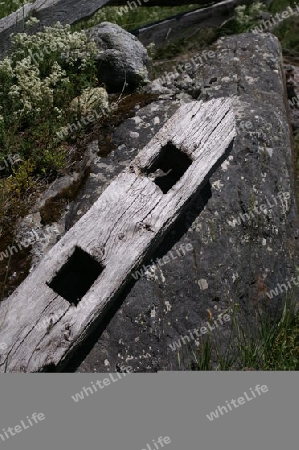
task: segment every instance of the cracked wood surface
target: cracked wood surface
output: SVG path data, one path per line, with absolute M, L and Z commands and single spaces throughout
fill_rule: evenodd
M 40 22 L 39 26 L 31 29 L 37 31 L 39 27 L 55 25 L 54 24 L 59 21 L 64 25 L 68 24 L 72 24 L 79 20 L 88 18 L 103 6 L 109 2 L 109 0 L 37 0 L 36 2 L 26 4 L 8 16 L 0 20 L 0 56 L 6 54 L 10 48 L 10 37 L 11 33 L 24 32 L 24 22 L 32 16 L 36 17 Z
M 30 32 L 37 32 L 41 27 L 54 25 L 58 20 L 62 25 L 72 24 L 90 17 L 101 8 L 105 6 L 116 5 L 123 5 L 127 6 L 127 0 L 37 0 L 33 3 L 28 3 L 6 17 L 0 20 L 0 56 L 3 56 L 9 52 L 11 44 L 10 35 L 13 33 L 24 32 L 24 23 L 32 16 L 36 17 L 40 22 L 37 26 L 32 26 Z M 202 10 L 192 13 L 188 13 L 179 18 L 171 18 L 160 23 L 147 27 L 141 29 L 135 33 L 139 38 L 146 45 L 152 41 L 158 43 L 164 42 L 165 36 L 169 29 L 174 33 L 195 23 L 196 24 L 207 21 L 211 25 L 220 23 L 223 21 L 223 14 L 233 10 L 236 5 L 250 2 L 248 0 L 224 0 Z M 210 3 L 197 0 L 194 2 L 205 5 Z M 161 5 L 162 0 L 153 1 L 152 5 L 156 4 Z M 173 4 L 178 4 L 175 0 Z M 171 0 L 167 1 L 171 4 Z
M 212 28 L 220 25 L 229 17 L 231 17 L 236 6 L 250 3 L 250 0 L 223 0 L 212 5 L 193 11 L 189 12 L 154 23 L 132 31 L 145 46 L 147 46 L 152 43 L 158 46 L 162 46 L 165 45 L 165 41 L 172 41 L 186 36 L 186 30 L 190 29 L 191 35 L 203 28 Z
M 156 135 L 131 163 L 108 187 L 91 208 L 64 236 L 47 254 L 36 268 L 23 282 L 10 297 L 0 304 L 0 341 L 7 344 L 6 354 L 0 355 L 0 372 L 35 372 L 44 371 L 51 367 L 62 367 L 73 352 L 87 337 L 98 324 L 108 307 L 112 305 L 132 274 L 154 250 L 190 200 L 201 188 L 215 169 L 230 151 L 236 133 L 234 116 L 229 98 L 219 98 L 208 102 L 194 101 L 181 106 Z M 54 292 L 48 285 L 73 253 L 76 247 L 81 248 L 104 266 L 103 271 L 76 307 Z M 170 142 L 193 161 L 184 174 L 165 195 L 144 172 L 156 162 L 162 148 Z M 55 319 L 46 329 L 39 329 L 39 325 L 46 317 Z

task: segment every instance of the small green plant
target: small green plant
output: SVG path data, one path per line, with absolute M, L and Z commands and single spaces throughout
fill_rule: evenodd
M 55 170 L 63 164 L 60 151 L 55 148 L 55 138 L 57 129 L 66 124 L 71 116 L 69 105 L 72 99 L 80 94 L 86 89 L 95 87 L 97 83 L 94 59 L 96 48 L 94 43 L 88 42 L 84 32 L 72 32 L 69 26 L 56 25 L 48 28 L 31 36 L 24 33 L 17 34 L 13 39 L 13 50 L 10 56 L 0 62 L 0 141 L 3 155 L 8 154 L 11 148 L 15 149 L 23 159 L 30 159 L 36 166 L 36 170 L 43 175 Z
M 51 27 L 47 27 L 33 35 L 24 33 L 16 34 L 12 40 L 12 50 L 9 56 L 0 61 L 0 161 L 6 160 L 8 155 L 18 154 L 22 163 L 12 168 L 0 172 L 0 227 L 6 230 L 6 239 L 18 218 L 27 213 L 37 192 L 50 181 L 65 173 L 71 162 L 66 141 L 57 142 L 57 130 L 74 122 L 74 115 L 70 109 L 72 100 L 87 90 L 98 87 L 97 72 L 94 62 L 94 56 L 97 49 L 96 44 L 88 41 L 84 32 L 72 32 L 70 26 L 63 26 L 59 23 Z M 32 17 L 26 24 L 28 28 L 37 21 Z
M 280 41 L 284 55 L 291 57 L 298 57 L 299 53 L 299 20 L 298 15 L 291 17 L 284 21 L 280 24 L 273 30 L 273 34 L 277 36 Z
M 282 310 L 273 317 L 259 309 L 257 310 L 255 323 L 242 323 L 240 315 L 240 306 L 235 304 L 232 310 L 230 335 L 224 350 L 221 346 L 222 340 L 221 330 L 215 331 L 202 340 L 198 349 L 189 348 L 189 343 L 179 356 L 180 364 L 184 357 L 189 370 L 262 370 L 266 371 L 291 370 L 299 370 L 299 315 L 293 298 L 287 297 Z
M 0 19 L 6 16 L 15 11 L 26 4 L 29 3 L 33 2 L 35 0 L 3 0 L 1 1 L 0 2 Z
M 244 33 L 250 31 L 252 27 L 258 23 L 261 13 L 267 9 L 265 4 L 260 2 L 256 2 L 249 5 L 241 5 L 236 7 L 234 17 L 230 19 L 223 23 L 219 31 L 219 35 L 228 35 L 233 34 Z

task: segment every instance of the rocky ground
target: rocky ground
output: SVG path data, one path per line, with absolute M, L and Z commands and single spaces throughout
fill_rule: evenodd
M 279 295 L 270 300 L 266 293 L 295 273 L 298 228 L 294 195 L 292 156 L 292 134 L 288 117 L 281 52 L 278 42 L 271 34 L 256 36 L 248 34 L 221 39 L 213 49 L 217 56 L 198 69 L 190 68 L 171 83 L 153 82 L 146 91 L 160 95 L 157 100 L 142 109 L 136 104 L 136 114 L 118 127 L 111 138 L 117 148 L 106 157 L 96 158 L 91 175 L 79 199 L 72 204 L 66 219 L 67 227 L 71 226 L 92 204 L 105 187 L 150 139 L 181 104 L 195 98 L 207 99 L 223 96 L 232 97 L 238 126 L 238 134 L 231 155 L 214 174 L 152 258 L 156 259 L 173 252 L 183 244 L 192 243 L 193 250 L 165 265 L 155 267 L 136 282 L 132 278 L 132 283 L 103 325 L 66 369 L 81 372 L 96 372 L 120 370 L 122 365 L 130 365 L 137 372 L 196 368 L 195 358 L 201 346 L 201 339 L 192 339 L 187 356 L 186 350 L 172 351 L 169 345 L 190 331 L 216 319 L 220 315 L 239 305 L 241 312 L 239 319 L 244 327 L 252 328 L 258 311 L 272 312 L 283 303 L 284 295 Z M 217 331 L 221 349 L 229 348 L 234 353 L 233 343 L 229 343 L 230 323 L 226 322 Z M 234 227 L 232 221 L 261 204 L 268 204 L 265 214 L 254 215 Z M 278 200 L 280 192 L 289 192 L 291 197 Z M 94 149 L 99 145 L 96 139 L 92 145 Z
M 248 33 L 221 39 L 207 51 L 213 52 L 196 66 L 197 57 L 204 54 L 186 53 L 174 62 L 172 70 L 167 63 L 168 75 L 163 72 L 163 66 L 159 65 L 159 76 L 137 92 L 124 94 L 117 113 L 112 117 L 98 123 L 80 148 L 74 144 L 73 152 L 82 154 L 80 170 L 55 182 L 19 226 L 21 237 L 33 228 L 39 237 L 32 245 L 32 265 L 36 265 L 48 250 L 93 204 L 106 187 L 150 140 L 179 107 L 183 103 L 196 99 L 207 100 L 223 96 L 232 98 L 237 124 L 237 135 L 230 155 L 207 182 L 200 194 L 193 201 L 156 252 L 144 265 L 151 265 L 137 281 L 134 276 L 126 290 L 97 330 L 64 370 L 66 371 L 99 372 L 122 370 L 122 366 L 131 366 L 135 372 L 197 369 L 202 347 L 206 337 L 199 337 L 191 332 L 202 327 L 215 328 L 209 334 L 218 340 L 217 352 L 234 354 L 237 350 L 235 340 L 231 338 L 231 324 L 236 312 L 239 326 L 254 334 L 258 314 L 270 315 L 282 309 L 285 299 L 284 291 L 271 299 L 266 294 L 296 273 L 299 237 L 294 184 L 294 158 L 291 121 L 296 126 L 297 109 L 289 109 L 281 49 L 278 41 L 273 35 Z M 190 343 L 174 351 L 169 346 L 175 341 L 186 335 L 190 336 Z M 152 261 L 167 256 L 169 263 L 153 265 Z M 188 246 L 193 249 L 182 253 L 179 249 Z M 217 358 L 212 360 L 213 368 L 217 368 Z M 230 320 L 220 322 L 226 313 Z M 244 369 L 239 365 L 234 365 L 235 369 Z M 142 50 L 139 58 L 145 59 Z

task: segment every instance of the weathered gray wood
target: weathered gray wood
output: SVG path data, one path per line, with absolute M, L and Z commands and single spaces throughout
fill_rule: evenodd
M 135 2 L 138 6 L 140 2 L 143 6 L 158 6 L 162 7 L 169 6 L 178 6 L 194 4 L 195 5 L 201 5 L 205 6 L 205 5 L 213 3 L 217 3 L 217 0 L 216 2 L 212 0 L 192 0 L 191 4 L 189 0 L 136 0 L 131 0 L 129 1 L 133 3 Z M 127 4 L 127 0 L 112 0 L 109 2 L 109 6 L 120 6 L 126 4 Z
M 186 30 L 187 30 L 194 34 L 194 29 L 190 28 L 196 25 L 198 29 L 218 26 L 228 18 L 233 15 L 234 8 L 239 5 L 250 3 L 250 0 L 224 0 L 206 8 L 198 9 L 198 10 L 183 14 L 178 17 L 170 18 L 154 24 L 132 31 L 145 46 L 147 46 L 153 42 L 157 46 L 163 45 L 168 41 L 176 40 L 186 35 Z
M 8 53 L 11 45 L 10 38 L 11 33 L 24 32 L 24 23 L 30 16 L 34 16 L 38 18 L 40 22 L 39 27 L 49 26 L 54 24 L 58 21 L 64 25 L 71 24 L 89 17 L 103 6 L 116 5 L 128 5 L 126 0 L 37 0 L 34 3 L 26 4 L 17 11 L 0 20 L 0 58 Z M 172 38 L 171 33 L 174 35 L 182 30 L 195 24 L 200 24 L 201 27 L 211 26 L 215 26 L 221 23 L 228 12 L 232 12 L 235 5 L 250 3 L 250 0 L 227 0 L 218 2 L 212 6 L 163 21 L 141 29 L 134 32 L 145 45 L 154 42 L 158 45 L 164 44 L 166 35 L 170 41 Z M 161 6 L 164 4 L 163 0 L 153 0 L 151 5 L 157 5 Z M 212 2 L 197 0 L 193 4 L 208 4 Z M 168 0 L 165 4 L 172 4 L 172 0 Z M 149 6 L 151 3 L 144 3 L 144 6 Z M 174 5 L 179 3 L 173 0 Z M 269 3 L 269 1 L 264 1 L 264 3 Z
M 0 20 L 0 57 L 9 51 L 10 45 L 10 37 L 11 33 L 24 32 L 24 22 L 31 16 L 38 18 L 40 22 L 40 27 L 52 25 L 59 21 L 64 25 L 73 23 L 79 20 L 84 19 L 89 17 L 103 6 L 109 2 L 109 0 L 38 0 L 31 4 L 27 4 L 20 8 L 15 12 Z
M 132 273 L 156 247 L 194 194 L 198 192 L 220 159 L 225 156 L 235 136 L 235 123 L 230 99 L 219 98 L 205 103 L 195 101 L 180 107 L 159 132 L 122 173 L 107 188 L 92 207 L 56 245 L 51 249 L 38 266 L 16 290 L 13 294 L 0 305 L 0 323 L 3 322 L 0 332 L 0 342 L 7 343 L 7 351 L 0 361 L 0 372 L 36 372 L 44 370 L 51 365 L 55 366 L 63 364 L 76 347 L 84 341 L 130 278 Z M 72 254 L 77 245 L 105 267 L 105 268 L 87 293 L 76 307 L 58 295 L 47 285 Z M 189 156 L 193 162 L 184 174 L 166 194 L 144 173 L 155 162 L 163 147 L 170 142 Z M 36 328 L 49 314 L 56 318 L 48 330 Z

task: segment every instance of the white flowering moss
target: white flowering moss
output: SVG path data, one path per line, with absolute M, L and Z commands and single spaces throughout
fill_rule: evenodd
M 13 42 L 15 49 L 15 53 L 20 57 L 31 55 L 34 62 L 42 65 L 43 61 L 47 59 L 47 55 L 51 55 L 61 60 L 61 54 L 65 62 L 72 66 L 76 65 L 79 60 L 81 61 L 81 68 L 84 68 L 84 64 L 85 64 L 91 61 L 97 49 L 96 45 L 92 42 L 88 42 L 86 35 L 84 31 L 80 32 L 76 31 L 72 33 L 70 25 L 63 26 L 58 22 L 54 27 L 45 27 L 44 32 L 38 32 L 33 35 L 28 35 L 25 33 L 19 33 L 13 38 Z
M 235 10 L 235 18 L 240 31 L 248 31 L 253 23 L 257 18 L 266 8 L 264 4 L 260 2 L 256 2 L 249 5 L 241 5 L 236 7 Z
M 59 88 L 62 93 L 71 81 L 67 75 L 67 70 L 83 72 L 92 68 L 94 53 L 97 49 L 93 43 L 88 43 L 85 33 L 76 32 L 72 33 L 69 26 L 64 27 L 59 23 L 52 27 L 48 27 L 42 32 L 32 35 L 28 35 L 24 33 L 17 34 L 13 39 L 14 50 L 10 58 L 6 58 L 0 62 L 0 80 L 3 87 L 0 91 L 0 104 L 5 104 L 5 100 L 9 100 L 10 107 L 6 113 L 11 113 L 15 120 L 21 121 L 34 119 L 34 115 L 43 109 L 55 108 L 55 88 Z M 57 108 L 53 112 L 60 118 L 62 110 Z
M 73 113 L 85 116 L 96 111 L 100 111 L 104 110 L 108 108 L 108 95 L 105 89 L 101 88 L 94 88 L 90 90 L 85 90 L 82 94 L 74 99 L 71 103 L 70 108 Z
M 96 88 L 98 83 L 96 75 L 97 71 L 94 62 L 94 56 L 97 50 L 95 43 L 88 42 L 85 32 L 72 32 L 70 26 L 63 26 L 59 23 L 52 27 L 47 27 L 41 32 L 31 35 L 24 33 L 17 34 L 12 38 L 13 50 L 10 55 L 0 62 L 0 114 L 1 118 L 0 127 L 0 143 L 8 153 L 12 146 L 24 148 L 27 156 L 33 154 L 35 158 L 42 159 L 44 154 L 50 149 L 55 152 L 55 142 L 53 138 L 56 134 L 57 129 L 67 124 L 70 119 L 69 105 L 72 100 L 88 90 Z M 31 139 L 24 141 L 23 135 L 24 130 Z M 34 142 L 42 145 L 42 150 L 38 151 Z M 37 21 L 32 19 L 29 25 L 34 25 Z

